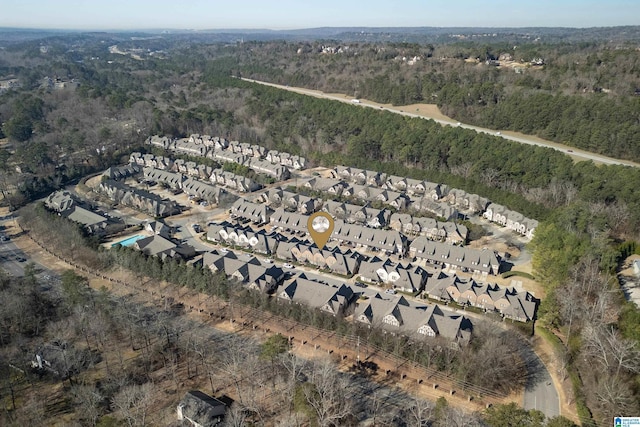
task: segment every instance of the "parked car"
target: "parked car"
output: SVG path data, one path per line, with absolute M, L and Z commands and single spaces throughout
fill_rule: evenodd
M 395 289 L 388 289 L 384 291 L 386 292 L 384 293 L 394 295 L 397 293 Z
M 368 286 L 367 284 L 360 282 L 355 282 L 355 286 L 363 288 L 367 288 Z
M 284 268 L 293 269 L 294 267 L 293 265 L 288 263 L 284 263 L 283 266 Z

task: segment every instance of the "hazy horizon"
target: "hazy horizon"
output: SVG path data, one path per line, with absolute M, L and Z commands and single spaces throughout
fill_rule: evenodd
M 460 0 L 454 3 L 441 0 L 426 2 L 422 0 L 402 0 L 392 3 L 380 0 L 372 0 L 365 2 L 328 0 L 316 3 L 281 0 L 267 5 L 265 1 L 247 0 L 241 4 L 202 0 L 193 0 L 179 6 L 167 0 L 115 0 L 108 2 L 34 0 L 29 2 L 12 0 L 6 0 L 0 20 L 0 28 L 44 30 L 112 31 L 159 30 L 185 31 L 192 30 L 289 30 L 344 27 L 388 28 L 393 27 L 461 27 L 498 28 L 553 27 L 582 28 L 639 25 L 640 2 L 629 0 L 546 0 L 532 1 L 488 0 L 481 2 L 474 0 Z

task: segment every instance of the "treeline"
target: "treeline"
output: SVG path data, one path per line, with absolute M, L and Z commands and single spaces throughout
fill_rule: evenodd
M 640 128 L 637 113 L 640 109 L 640 97 L 611 98 L 604 94 L 581 97 L 519 90 L 508 95 L 501 93 L 493 94 L 484 105 L 479 106 L 481 98 L 477 96 L 466 96 L 476 88 L 449 85 L 445 90 L 441 91 L 438 103 L 444 113 L 463 121 L 494 129 L 507 129 L 535 135 L 550 140 L 564 143 L 568 145 L 618 158 L 639 161 L 640 157 L 640 147 L 635 143 L 640 137 Z
M 578 412 L 583 426 L 603 425 L 618 413 L 634 413 L 640 410 L 637 385 L 640 377 L 640 311 L 634 303 L 626 300 L 616 276 L 617 271 L 628 256 L 632 254 L 637 246 L 634 242 L 615 243 L 606 236 L 615 225 L 615 218 L 606 219 L 599 206 L 575 201 L 572 205 L 557 210 L 547 221 L 538 228 L 530 247 L 533 251 L 533 268 L 537 279 L 545 287 L 546 296 L 540 305 L 538 326 L 546 327 L 559 337 L 557 348 L 561 363 L 559 371 L 561 378 L 571 380 Z M 605 355 L 616 353 L 615 362 Z
M 331 55 L 321 54 L 315 49 L 302 47 L 303 52 L 295 51 L 290 44 L 262 43 L 248 55 L 241 47 L 235 55 L 238 64 L 232 72 L 247 77 L 300 86 L 331 92 L 338 92 L 379 102 L 405 105 L 422 102 L 438 104 L 444 113 L 465 122 L 497 129 L 509 129 L 531 134 L 573 146 L 619 158 L 640 161 L 640 153 L 635 142 L 638 137 L 638 111 L 640 100 L 637 95 L 640 84 L 637 75 L 639 65 L 637 52 L 630 46 L 611 46 L 607 43 L 559 44 L 529 43 L 521 40 L 514 49 L 514 44 L 470 42 L 431 46 L 410 45 L 402 47 L 389 44 L 353 44 L 346 53 Z M 487 60 L 498 60 L 502 55 L 513 59 L 512 66 L 499 68 L 483 64 Z M 530 61 L 543 60 L 545 66 L 531 66 Z M 409 66 L 405 61 L 416 56 L 421 58 Z
M 494 202 L 503 204 L 528 216 L 544 220 L 551 209 L 579 201 L 599 207 L 595 215 L 603 220 L 594 224 L 609 225 L 616 235 L 636 235 L 640 221 L 640 197 L 635 188 L 640 179 L 640 169 L 620 166 L 597 166 L 590 162 L 573 163 L 569 157 L 555 150 L 524 145 L 464 129 L 441 126 L 432 121 L 408 118 L 393 114 L 299 95 L 262 86 L 254 87 L 254 95 L 247 106 L 250 115 L 258 118 L 266 129 L 265 146 L 303 154 L 329 167 L 344 164 L 443 183 L 488 197 Z

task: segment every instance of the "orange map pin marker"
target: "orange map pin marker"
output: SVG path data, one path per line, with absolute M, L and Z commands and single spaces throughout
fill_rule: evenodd
M 325 212 L 321 211 L 313 214 L 309 217 L 307 224 L 308 232 L 319 249 L 323 249 L 331 236 L 334 228 L 334 221 L 331 215 Z

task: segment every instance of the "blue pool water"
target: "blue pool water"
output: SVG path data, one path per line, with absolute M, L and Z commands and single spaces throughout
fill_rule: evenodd
M 118 242 L 112 244 L 111 246 L 113 247 L 119 244 L 123 246 L 127 246 L 127 247 L 132 245 L 137 241 L 147 236 L 143 235 L 135 235 L 128 238 Z

